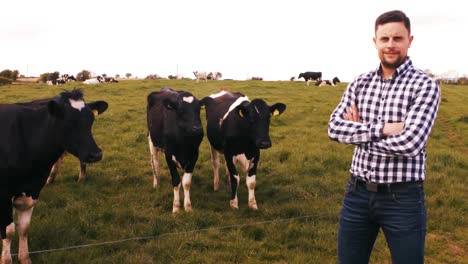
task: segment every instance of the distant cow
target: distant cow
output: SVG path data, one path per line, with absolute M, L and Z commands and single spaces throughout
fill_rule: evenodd
M 329 80 L 318 80 L 315 85 L 318 86 L 326 86 L 328 85 L 333 86 L 337 86 L 335 85 L 341 81 L 337 78 L 339 77 L 334 77 L 331 81 Z
M 100 76 L 97 76 L 97 77 L 85 80 L 83 83 L 84 84 L 96 84 L 103 83 L 105 81 L 104 77 Z
M 201 102 L 206 108 L 207 128 L 207 135 L 210 143 L 214 175 L 214 190 L 217 191 L 219 182 L 219 154 L 223 152 L 229 173 L 231 189 L 231 196 L 230 205 L 234 208 L 238 209 L 237 188 L 240 178 L 235 166 L 235 161 L 240 161 L 243 165 L 244 171 L 249 173 L 246 179 L 249 195 L 248 203 L 250 208 L 254 210 L 258 209 L 254 193 L 256 182 L 257 167 L 259 162 L 260 154 L 260 149 L 270 148 L 272 144 L 269 135 L 270 118 L 275 115 L 279 115 L 285 111 L 286 105 L 282 103 L 277 103 L 271 106 L 261 99 L 253 99 L 251 102 L 247 97 L 240 93 L 232 93 L 225 90 L 202 99 Z
M 55 98 L 47 98 L 43 99 L 39 99 L 28 102 L 20 103 L 15 103 L 18 105 L 29 108 L 34 109 L 39 109 L 47 106 L 47 105 L 50 101 L 54 99 Z M 47 184 L 52 184 L 55 180 L 55 179 L 64 157 L 66 153 L 63 153 L 57 161 L 53 165 L 48 178 L 47 179 Z M 84 181 L 86 178 L 86 163 L 80 161 L 80 172 L 79 174 L 78 181 Z M 101 109 L 101 112 L 94 110 L 92 111 L 95 117 L 106 110 L 107 110 L 107 103 L 103 105 L 103 109 Z
M 184 191 L 184 209 L 189 213 L 192 209 L 190 197 L 190 191 L 192 174 L 199 154 L 199 146 L 203 137 L 203 130 L 200 118 L 200 110 L 201 106 L 199 100 L 189 92 L 181 91 L 175 91 L 170 88 L 164 88 L 160 91 L 150 93 L 147 98 L 147 125 L 149 134 L 148 139 L 151 156 L 151 161 L 153 172 L 153 188 L 158 185 L 159 177 L 158 173 L 159 157 L 159 152 L 164 152 L 166 161 L 170 171 L 174 193 L 173 208 L 172 212 L 175 214 L 179 212 L 180 204 L 180 196 L 179 192 L 182 184 Z M 181 168 L 184 172 L 181 185 L 181 179 L 177 170 L 177 167 Z
M 33 209 L 38 200 L 41 190 L 45 184 L 50 171 L 53 165 L 62 154 L 66 151 L 77 157 L 83 162 L 90 163 L 99 161 L 102 157 L 102 150 L 97 146 L 92 134 L 92 125 L 94 121 L 93 109 L 102 113 L 107 107 L 107 103 L 103 101 L 91 103 L 85 103 L 82 92 L 78 89 L 70 92 L 64 92 L 51 100 L 43 107 L 32 108 L 18 104 L 0 104 L 0 161 L 0 233 L 2 240 L 2 263 L 12 263 L 10 249 L 12 240 L 15 234 L 15 225 L 13 221 L 13 207 L 17 211 L 17 228 L 19 236 L 18 258 L 21 263 L 30 263 L 27 236 Z
M 110 83 L 118 83 L 118 80 L 114 79 L 116 78 L 110 77 L 104 77 L 103 80 L 104 78 L 103 82 Z
M 311 80 L 321 80 L 322 76 L 322 72 L 313 72 L 307 71 L 309 72 L 304 72 L 299 74 L 298 79 L 303 77 L 308 86 Z
M 204 71 L 194 71 L 193 73 L 196 79 L 197 84 L 199 81 L 200 80 L 205 80 L 205 82 L 207 81 L 208 77 L 208 73 Z

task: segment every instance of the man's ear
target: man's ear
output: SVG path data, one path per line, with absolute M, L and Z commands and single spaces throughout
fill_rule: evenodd
M 163 99 L 163 105 L 167 108 L 172 110 L 176 110 L 178 109 L 180 104 L 180 100 L 178 96 L 176 95 L 171 95 Z
M 88 105 L 91 109 L 95 116 L 99 115 L 106 111 L 108 107 L 108 103 L 104 101 L 98 101 L 94 102 L 88 103 Z
M 53 101 L 49 101 L 47 105 L 49 113 L 53 116 L 60 118 L 63 118 L 64 116 L 64 110 L 62 106 L 58 103 L 57 102 L 52 100 Z
M 271 115 L 276 116 L 282 114 L 285 110 L 286 109 L 286 105 L 282 103 L 277 103 L 271 106 L 270 107 L 270 111 Z

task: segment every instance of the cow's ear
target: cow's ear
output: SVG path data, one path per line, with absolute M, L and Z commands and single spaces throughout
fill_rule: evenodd
M 177 95 L 172 95 L 163 99 L 163 105 L 167 108 L 173 110 L 177 110 L 179 107 L 180 101 Z
M 270 111 L 271 115 L 276 116 L 282 114 L 285 110 L 286 109 L 286 105 L 282 103 L 277 103 L 271 106 L 270 107 Z
M 91 109 L 95 116 L 99 115 L 106 111 L 108 107 L 108 103 L 104 101 L 98 101 L 94 102 L 88 103 L 88 105 Z
M 240 104 L 240 105 L 236 107 L 238 114 L 241 118 L 243 118 L 249 114 L 249 109 L 250 103 L 249 101 L 245 101 Z
M 54 116 L 61 118 L 65 117 L 64 116 L 64 110 L 62 106 L 58 103 L 55 101 L 49 101 L 47 105 L 49 113 Z
M 200 103 L 201 109 L 205 109 L 207 104 L 214 99 L 208 96 L 203 98 L 200 101 Z

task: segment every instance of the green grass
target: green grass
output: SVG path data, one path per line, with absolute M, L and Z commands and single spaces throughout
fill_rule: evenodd
M 330 114 L 339 101 L 346 85 L 342 83 L 336 87 L 323 87 L 307 86 L 302 82 L 226 81 L 196 82 L 188 80 L 142 80 L 90 86 L 71 84 L 53 87 L 40 84 L 0 86 L 0 102 L 16 102 L 54 96 L 64 89 L 83 88 L 87 101 L 106 100 L 110 105 L 108 110 L 96 120 L 93 130 L 96 141 L 104 151 L 104 160 L 88 167 L 88 181 L 77 184 L 79 164 L 76 158 L 67 155 L 54 185 L 45 187 L 33 215 L 30 231 L 30 252 L 86 245 L 86 247 L 31 254 L 34 263 L 337 263 L 336 248 L 338 219 L 353 148 L 328 140 L 327 125 Z M 270 130 L 273 147 L 262 152 L 258 171 L 256 194 L 259 211 L 248 210 L 244 175 L 238 193 L 240 210 L 232 210 L 229 205 L 229 192 L 226 188 L 224 166 L 220 171 L 220 192 L 213 192 L 212 173 L 208 141 L 205 136 L 200 147 L 200 155 L 192 181 L 191 198 L 194 211 L 190 214 L 183 212 L 175 216 L 171 214 L 173 194 L 170 177 L 165 161 L 161 156 L 161 185 L 156 189 L 152 189 L 152 174 L 146 135 L 146 95 L 165 86 L 192 92 L 198 99 L 218 91 L 221 86 L 248 95 L 250 99 L 258 97 L 265 99 L 268 103 L 283 102 L 288 106 L 283 115 L 273 118 Z M 442 99 L 439 115 L 428 143 L 428 171 L 425 186 L 428 214 L 428 233 L 426 243 L 426 263 L 467 263 L 465 259 L 468 249 L 467 229 L 468 157 L 468 86 L 443 86 Z M 371 263 L 392 263 L 383 235 L 379 235 L 371 259 Z M 17 252 L 17 239 L 11 249 Z

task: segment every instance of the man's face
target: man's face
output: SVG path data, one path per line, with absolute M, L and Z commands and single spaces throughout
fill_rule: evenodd
M 402 64 L 403 64 L 407 56 L 407 52 L 411 45 L 412 39 L 413 41 L 413 36 L 410 36 L 408 31 L 405 27 L 403 22 L 392 22 L 381 25 L 379 25 L 375 33 L 376 36 L 373 38 L 379 57 L 384 68 L 395 69 Z

